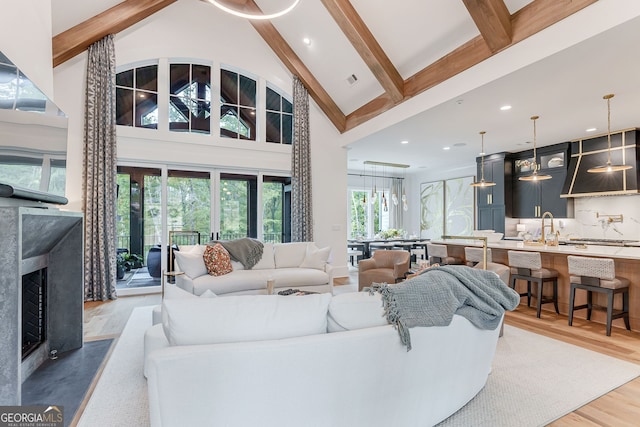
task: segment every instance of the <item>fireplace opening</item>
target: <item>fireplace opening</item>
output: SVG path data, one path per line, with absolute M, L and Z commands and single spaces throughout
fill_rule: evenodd
M 46 307 L 46 268 L 23 275 L 22 280 L 22 361 L 45 341 L 46 321 L 45 317 Z

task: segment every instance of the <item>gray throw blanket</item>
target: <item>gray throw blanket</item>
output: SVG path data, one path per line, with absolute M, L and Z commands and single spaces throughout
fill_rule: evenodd
M 246 269 L 250 269 L 258 263 L 262 257 L 264 247 L 263 243 L 257 240 L 249 238 L 242 238 L 240 239 L 225 241 L 214 241 L 213 244 L 220 243 L 229 253 L 231 258 L 235 261 L 242 263 Z
M 454 314 L 463 316 L 480 329 L 492 330 L 497 327 L 505 310 L 512 310 L 519 304 L 520 298 L 516 292 L 501 281 L 495 273 L 463 266 L 443 266 L 430 268 L 423 274 L 401 283 L 390 285 L 383 283 L 374 283 L 371 288 L 366 288 L 372 293 L 376 291 L 381 293 L 387 320 L 398 329 L 402 343 L 407 346 L 407 351 L 411 350 L 411 341 L 408 327 L 446 326 L 450 324 Z

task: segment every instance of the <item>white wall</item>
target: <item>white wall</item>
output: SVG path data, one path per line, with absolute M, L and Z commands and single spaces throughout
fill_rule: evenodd
M 408 176 L 405 182 L 407 186 L 407 194 L 409 209 L 405 214 L 405 228 L 411 234 L 420 235 L 420 218 L 421 214 L 420 195 L 420 187 L 422 183 L 437 181 L 470 176 L 475 176 L 477 171 L 477 166 L 473 158 L 473 163 L 456 168 L 444 171 L 440 170 L 431 170 L 425 169 L 420 172 L 414 173 Z
M 115 36 L 117 67 L 160 58 L 161 66 L 171 59 L 200 60 L 211 63 L 213 84 L 217 86 L 218 70 L 221 64 L 232 66 L 260 77 L 261 85 L 267 80 L 291 94 L 292 77 L 253 28 L 246 20 L 232 17 L 202 2 L 179 1 Z M 118 157 L 129 162 L 220 168 L 259 170 L 290 173 L 290 147 L 262 142 L 230 141 L 219 137 L 214 129 L 211 136 L 189 135 L 171 132 L 163 126 L 158 130 L 118 128 Z M 314 220 L 314 239 L 320 247 L 332 246 L 334 263 L 346 266 L 345 218 L 346 168 L 346 152 L 342 147 L 342 137 L 312 101 L 310 111 L 311 125 Z M 69 116 L 69 134 L 67 176 L 67 196 L 70 201 L 69 209 L 82 210 L 82 164 L 84 95 L 86 58 L 85 53 L 57 67 L 54 71 L 56 102 Z M 212 114 L 217 114 L 216 106 L 212 104 Z
M 0 29 L 0 50 L 27 76 L 33 81 L 40 90 L 51 99 L 54 99 L 52 64 L 52 43 L 51 2 L 47 0 L 21 0 L 13 2 L 5 1 L 2 5 L 2 15 Z

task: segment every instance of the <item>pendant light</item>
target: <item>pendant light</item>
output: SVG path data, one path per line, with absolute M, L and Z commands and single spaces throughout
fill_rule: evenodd
M 366 165 L 364 165 L 363 170 L 363 189 L 364 189 L 363 193 L 362 204 L 366 206 L 367 202 L 366 193 L 367 195 L 366 182 Z
M 487 133 L 484 131 L 478 132 L 481 136 L 481 163 L 481 180 L 477 182 L 471 184 L 472 187 L 477 187 L 481 188 L 485 187 L 494 186 L 497 184 L 495 182 L 485 181 L 484 176 L 484 157 L 485 153 L 484 146 L 484 135 Z
M 598 166 L 588 169 L 588 173 L 606 173 L 610 172 L 627 170 L 633 167 L 630 165 L 613 165 L 611 162 L 611 137 L 610 114 L 610 101 L 614 96 L 614 94 L 607 94 L 602 97 L 607 100 L 608 119 L 607 138 L 608 145 L 607 156 L 607 163 L 604 165 Z
M 372 178 L 373 185 L 372 190 L 372 196 L 371 194 L 370 201 L 371 205 L 375 205 L 376 204 L 377 196 L 377 189 L 376 185 L 377 181 L 375 164 L 372 168 L 373 173 Z
M 383 190 L 381 198 L 382 205 L 383 207 L 383 211 L 386 212 L 388 211 L 387 198 L 386 200 L 384 187 L 385 183 L 385 176 L 386 178 L 384 166 L 383 167 Z
M 519 180 L 526 181 L 532 181 L 536 182 L 538 181 L 551 179 L 553 177 L 550 175 L 538 175 L 537 171 L 538 167 L 537 161 L 536 132 L 536 121 L 540 116 L 532 116 L 531 119 L 533 122 L 533 146 L 534 144 L 533 153 L 533 171 L 532 175 L 519 177 Z

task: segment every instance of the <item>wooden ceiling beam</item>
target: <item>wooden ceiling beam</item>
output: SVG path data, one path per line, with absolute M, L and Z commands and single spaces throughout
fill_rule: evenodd
M 485 41 L 492 52 L 497 52 L 511 44 L 512 38 L 512 33 L 511 16 L 503 0 L 462 0 Z
M 298 77 L 305 87 L 312 98 L 326 115 L 340 133 L 345 132 L 346 119 L 345 115 L 318 81 L 281 35 L 270 21 L 262 20 L 250 20 L 251 24 L 256 30 L 290 72 Z M 260 12 L 260 10 L 253 0 L 247 1 L 247 10 L 254 12 Z
M 476 65 L 495 54 L 490 49 L 482 36 L 477 36 L 407 79 L 404 83 L 405 100 L 409 99 Z M 513 33 L 512 41 L 507 48 L 562 20 L 597 1 L 598 0 L 534 0 L 513 15 L 511 19 Z M 394 107 L 399 104 L 390 100 L 387 94 L 383 94 L 347 115 L 346 130 L 352 129 Z
M 52 41 L 53 63 L 54 68 L 84 51 L 92 44 L 110 34 L 115 34 L 137 23 L 158 11 L 175 2 L 177 0 L 126 0 L 121 3 L 55 36 Z
M 402 77 L 366 25 L 351 3 L 347 0 L 322 0 L 322 2 L 333 18 L 372 72 L 390 98 L 395 102 L 402 100 L 404 97 L 404 82 Z

